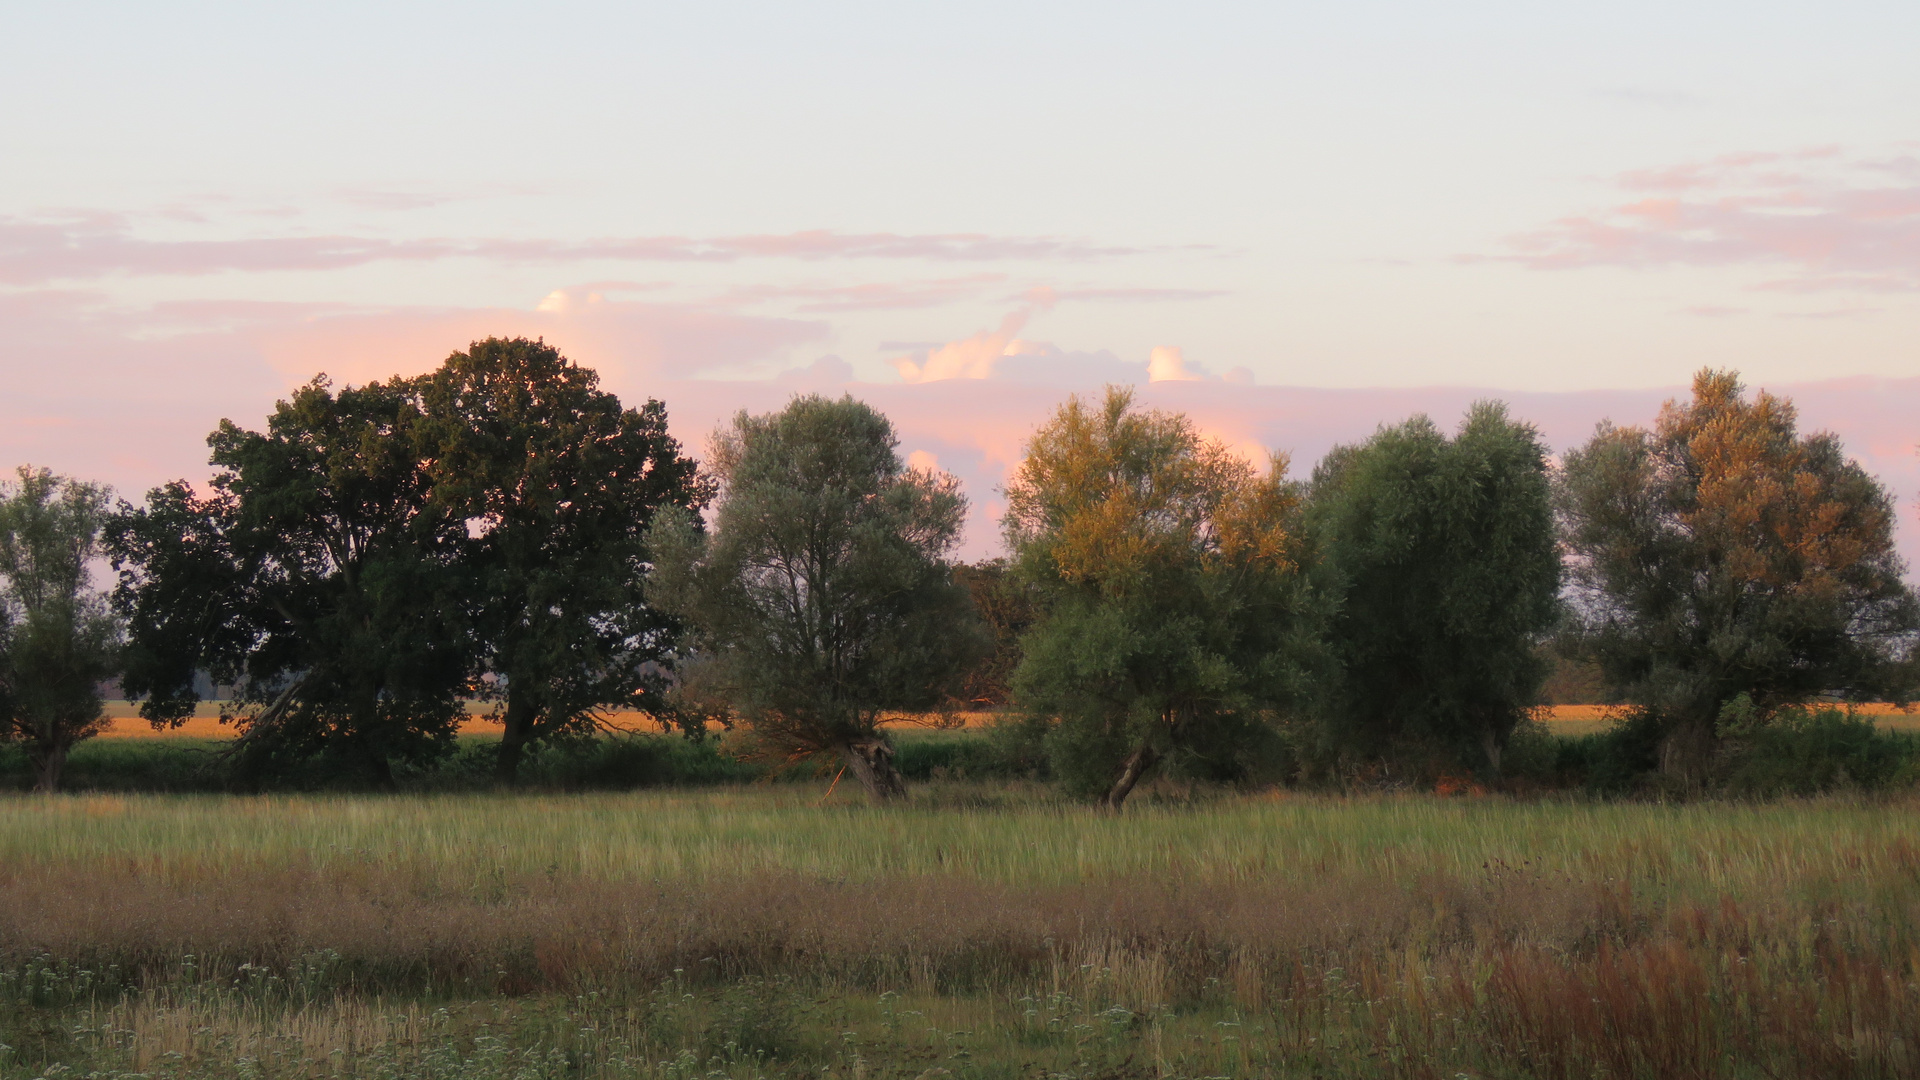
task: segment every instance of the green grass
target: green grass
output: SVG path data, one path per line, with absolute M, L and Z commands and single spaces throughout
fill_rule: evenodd
M 0 796 L 0 1042 L 0 1077 L 39 1077 L 53 1063 L 101 1076 L 494 1078 L 771 1076 L 950 1077 L 1909 1077 L 1920 1068 L 1920 803 L 1908 797 L 1681 803 L 1224 793 L 1165 783 L 1118 816 L 1063 802 L 1040 784 L 945 780 L 917 785 L 909 806 L 869 809 L 849 787 L 810 777 L 791 782 L 575 793 Z
M 0 799 L 0 865 L 84 864 L 133 857 L 216 868 L 300 858 L 323 866 L 334 860 L 516 874 L 556 872 L 608 880 L 780 871 L 843 878 L 958 872 L 1000 882 L 1060 881 L 1134 874 L 1312 878 L 1330 873 L 1468 873 L 1490 862 L 1526 863 L 1551 872 L 1584 872 L 1602 864 L 1650 886 L 1721 890 L 1745 884 L 1764 888 L 1780 874 L 1842 877 L 1862 853 L 1915 837 L 1920 818 L 1911 802 L 1858 799 L 1675 803 L 1290 795 L 1218 796 L 1199 803 L 1145 799 L 1121 816 L 1057 801 L 1042 791 L 959 785 L 921 792 L 917 805 L 872 810 L 845 784 L 823 805 L 824 781 L 705 790 L 538 796 L 510 794 L 16 797 Z

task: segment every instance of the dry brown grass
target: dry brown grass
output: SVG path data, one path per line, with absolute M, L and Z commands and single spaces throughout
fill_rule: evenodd
M 1470 876 L 1327 875 L 1309 882 L 1237 877 L 1123 878 L 1026 887 L 949 874 L 848 881 L 769 873 L 692 882 L 612 882 L 541 876 L 476 881 L 443 877 L 428 868 L 346 863 L 201 873 L 180 866 L 46 867 L 0 872 L 0 956 L 8 966 L 47 953 L 152 986 L 198 979 L 231 982 L 244 964 L 323 979 L 325 993 L 490 995 L 643 993 L 678 970 L 705 984 L 768 976 L 875 991 L 894 987 L 925 996 L 1013 992 L 1057 993 L 1139 1009 L 1214 1001 L 1273 1018 L 1273 1036 L 1303 1052 L 1333 1035 L 1396 1049 L 1410 1061 L 1439 1060 L 1467 1039 L 1530 1076 L 1721 1076 L 1730 1062 L 1793 1062 L 1792 1076 L 1910 1075 L 1920 1043 L 1920 992 L 1915 991 L 1920 850 L 1895 844 L 1845 891 L 1877 902 L 1837 901 L 1821 881 L 1783 880 L 1774 894 L 1743 902 L 1669 903 L 1603 871 L 1579 876 L 1496 865 Z M 308 1006 L 309 1045 L 396 1036 L 391 1014 Z M 148 1049 L 167 1046 L 178 1008 L 151 1003 L 119 1022 L 154 1029 Z M 266 1019 L 230 1003 L 234 1016 L 214 1019 L 238 1032 L 266 1031 Z

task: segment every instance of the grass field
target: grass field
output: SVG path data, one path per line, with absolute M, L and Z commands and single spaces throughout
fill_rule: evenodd
M 821 783 L 631 794 L 276 797 L 81 796 L 0 798 L 0 1076 L 40 1076 L 53 1061 L 84 1073 L 190 1076 L 1394 1076 L 1427 1077 L 1910 1076 L 1920 1069 L 1920 802 L 1832 799 L 1744 805 L 1297 796 L 1161 799 L 1113 816 L 1058 802 L 1039 786 L 931 784 L 906 808 L 875 810 L 825 796 Z

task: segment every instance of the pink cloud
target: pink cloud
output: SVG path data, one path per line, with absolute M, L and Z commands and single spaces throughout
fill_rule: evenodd
M 390 239 L 348 236 L 290 236 L 205 239 L 149 239 L 137 235 L 131 218 L 121 214 L 83 213 L 51 218 L 0 218 L 0 284 L 31 285 L 123 275 L 195 275 L 229 271 L 331 270 L 380 262 L 474 258 L 513 262 L 550 262 L 584 260 L 676 262 L 729 262 L 752 258 L 779 258 L 815 261 L 833 259 L 909 259 L 952 262 L 1011 260 L 1090 260 L 1135 254 L 1145 250 L 1051 237 L 1000 237 L 970 233 L 907 235 L 887 233 L 846 234 L 828 230 L 706 238 L 670 236 L 605 238 L 576 241 L 465 238 Z
M 1920 288 L 1920 180 L 1907 158 L 1868 162 L 1844 160 L 1830 147 L 1793 154 L 1744 154 L 1625 174 L 1617 180 L 1624 190 L 1662 192 L 1628 201 L 1595 213 L 1569 216 L 1512 240 L 1517 253 L 1506 258 L 1536 269 L 1573 269 L 1598 266 L 1640 267 L 1765 265 L 1791 267 L 1797 276 L 1758 287 L 1782 291 L 1860 290 L 1905 291 Z
M 1231 294 L 1224 290 L 1135 287 L 1109 288 L 1058 288 L 1041 285 L 1020 295 L 1005 297 L 1009 301 L 1025 300 L 1036 303 L 1081 302 L 1149 303 L 1190 301 L 1220 298 Z
M 902 381 L 910 383 L 932 382 L 956 379 L 989 379 L 1001 357 L 1018 352 L 1016 336 L 1031 316 L 1031 309 L 1021 308 L 1006 315 L 996 329 L 977 333 L 969 337 L 947 343 L 917 356 L 896 357 L 888 362 L 899 371 Z
M 45 290 L 0 295 L 0 324 L 7 327 L 8 394 L 0 397 L 0 469 L 25 461 L 109 482 L 131 497 L 169 478 L 207 476 L 205 437 L 223 417 L 256 427 L 289 389 L 323 371 L 341 383 L 427 371 L 452 351 L 490 334 L 542 336 L 582 362 L 596 367 L 623 396 L 643 396 L 653 383 L 774 363 L 826 334 L 823 323 L 763 318 L 662 305 L 587 300 L 561 310 L 393 308 L 368 311 L 344 306 L 197 301 L 134 309 L 116 306 L 95 293 Z
M 913 309 L 941 306 L 978 298 L 986 287 L 1004 282 L 1006 274 L 990 273 L 943 279 L 866 283 L 847 285 L 784 286 L 769 285 L 741 287 L 720 295 L 709 302 L 715 306 L 732 307 L 774 302 L 793 302 L 797 311 L 823 313 L 853 311 Z

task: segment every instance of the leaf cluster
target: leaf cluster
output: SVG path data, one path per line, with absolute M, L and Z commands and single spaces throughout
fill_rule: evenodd
M 1196 757 L 1211 771 L 1230 773 L 1246 768 L 1245 752 L 1267 742 L 1279 709 L 1299 689 L 1308 600 L 1301 588 L 1299 530 L 1301 488 L 1285 479 L 1286 459 L 1276 456 L 1263 474 L 1216 442 L 1203 439 L 1180 414 L 1135 409 L 1130 390 L 1110 388 L 1098 406 L 1073 398 L 1034 435 L 1007 489 L 1006 535 L 1020 574 L 1041 596 L 1042 615 L 1023 640 L 1025 656 L 1015 677 L 1016 699 L 1027 712 L 1053 721 L 1048 739 L 1055 772 L 1086 793 L 1104 793 L 1116 806 L 1138 773 L 1172 754 Z
M 878 738 L 883 713 L 932 710 L 949 702 L 959 677 L 986 646 L 964 589 L 954 582 L 948 557 L 958 540 L 967 505 L 954 476 L 903 466 L 891 422 L 862 402 L 809 395 L 770 415 L 739 414 L 714 437 L 708 463 L 720 490 L 709 534 L 684 513 L 663 514 L 652 535 L 655 596 L 695 630 L 686 670 L 691 692 L 745 719 L 770 752 L 793 759 L 845 752 L 848 745 Z
M 1369 757 L 1421 743 L 1448 759 L 1498 769 L 1500 752 L 1535 700 L 1547 667 L 1538 647 L 1557 621 L 1560 574 L 1545 448 L 1532 426 L 1511 420 L 1499 402 L 1474 404 L 1451 439 L 1423 415 L 1381 430 L 1365 443 L 1335 448 L 1314 472 L 1309 519 L 1319 554 L 1318 585 L 1333 607 L 1326 634 L 1334 662 L 1322 705 L 1327 736 L 1340 748 Z
M 1892 499 L 1827 433 L 1800 435 L 1792 403 L 1764 392 L 1748 399 L 1733 373 L 1702 370 L 1687 402 L 1668 402 L 1652 429 L 1602 425 L 1587 444 L 1567 454 L 1556 498 L 1584 651 L 1598 661 L 1610 683 L 1668 725 L 1707 732 L 1724 704 L 1742 693 L 1764 714 L 1823 695 L 1904 700 L 1910 692 L 1907 658 L 1920 615 L 1894 547 Z

